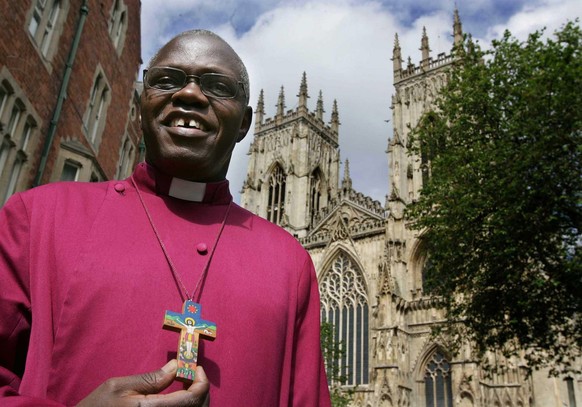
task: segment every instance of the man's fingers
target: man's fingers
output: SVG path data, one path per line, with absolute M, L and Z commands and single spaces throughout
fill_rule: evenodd
M 188 391 L 194 393 L 198 394 L 203 393 L 207 393 L 209 389 L 209 382 L 204 370 L 201 365 L 196 367 L 195 379 L 192 384 L 188 389 Z
M 206 407 L 209 406 L 210 400 L 209 390 L 210 386 L 209 382 L 204 370 L 200 365 L 196 367 L 195 379 L 192 384 L 187 391 L 192 394 L 195 399 L 203 402 L 202 407 Z
M 198 366 L 196 370 L 195 380 L 187 390 L 181 390 L 166 394 L 158 394 L 174 381 L 177 369 L 177 360 L 172 360 L 159 370 L 147 373 L 130 376 L 113 378 L 106 381 L 77 405 L 83 407 L 108 406 L 127 406 L 158 407 L 179 406 L 202 407 L 209 405 L 209 382 L 202 367 Z
M 190 387 L 186 390 L 182 390 L 166 394 L 151 394 L 139 399 L 141 407 L 180 406 L 203 407 L 209 407 L 209 382 L 202 367 L 198 366 L 196 369 L 195 379 Z
M 169 386 L 175 378 L 177 367 L 177 360 L 172 360 L 160 369 L 152 372 L 110 379 L 106 383 L 110 389 L 122 395 L 139 394 L 145 395 L 148 394 L 157 394 Z

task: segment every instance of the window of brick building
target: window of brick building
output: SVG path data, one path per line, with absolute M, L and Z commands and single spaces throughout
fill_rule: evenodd
M 6 166 L 7 161 L 9 152 L 12 148 L 12 143 L 9 137 L 8 136 L 4 136 L 1 143 L 0 144 L 0 178 L 1 180 L 3 173 L 4 175 L 4 169 Z
M 82 166 L 80 163 L 67 159 L 64 163 L 60 178 L 61 181 L 78 181 L 79 177 L 80 170 Z
M 24 111 L 24 107 L 22 102 L 20 99 L 16 99 L 14 104 L 13 104 L 7 126 L 7 134 L 13 137 L 20 120 L 21 116 Z
M 111 16 L 109 22 L 109 34 L 114 46 L 120 54 L 125 40 L 125 36 L 127 28 L 127 7 L 122 0 L 115 0 L 111 12 Z
M 4 204 L 8 198 L 16 192 L 30 187 L 26 178 L 29 159 L 37 145 L 35 134 L 39 121 L 38 117 L 31 104 L 6 67 L 0 69 L 0 207 Z
M 46 59 L 50 59 L 55 50 L 65 17 L 68 1 L 64 0 L 34 0 L 28 25 L 28 31 L 40 52 Z
M 8 175 L 8 183 L 5 191 L 4 192 L 4 202 L 18 190 L 18 187 L 21 180 L 22 171 L 29 157 L 30 153 L 28 150 L 29 142 L 31 138 L 32 134 L 36 127 L 36 124 L 32 118 L 28 117 L 19 136 L 15 138 L 17 141 L 15 154 L 10 172 Z
M 0 130 L 4 123 L 4 117 L 6 110 L 7 112 L 8 101 L 10 97 L 13 93 L 13 89 L 8 82 L 5 80 L 0 83 Z
M 121 179 L 125 178 L 129 176 L 132 170 L 132 165 L 135 159 L 135 155 L 136 149 L 133 143 L 128 135 L 126 135 L 123 140 L 119 156 L 118 168 L 116 176 L 116 179 Z
M 99 72 L 96 76 L 91 92 L 87 109 L 84 116 L 84 132 L 90 142 L 97 151 L 101 140 L 101 136 L 105 126 L 107 109 L 110 101 L 110 88 L 103 73 Z

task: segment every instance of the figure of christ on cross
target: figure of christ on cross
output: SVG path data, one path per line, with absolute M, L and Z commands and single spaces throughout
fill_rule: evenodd
M 194 380 L 195 371 L 197 363 L 198 349 L 198 341 L 200 335 L 212 340 L 216 337 L 216 324 L 208 321 L 202 320 L 200 316 L 202 306 L 190 300 L 185 300 L 181 313 L 166 310 L 164 322 L 164 327 L 170 329 L 180 332 L 180 339 L 177 352 L 178 368 L 176 378 L 184 380 Z

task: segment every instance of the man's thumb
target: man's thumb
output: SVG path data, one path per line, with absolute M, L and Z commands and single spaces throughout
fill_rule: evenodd
M 157 394 L 166 388 L 174 381 L 177 369 L 177 361 L 174 359 L 170 361 L 160 369 L 155 371 L 132 376 L 130 376 L 133 382 L 133 390 L 141 394 Z

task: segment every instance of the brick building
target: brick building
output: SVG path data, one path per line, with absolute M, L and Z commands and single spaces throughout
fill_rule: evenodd
M 0 134 L 0 207 L 15 192 L 49 182 L 63 180 L 96 181 L 124 177 L 129 174 L 139 155 L 138 95 L 135 86 L 141 61 L 140 36 L 140 0 L 32 0 L 13 2 L 2 0 L 0 4 Z

